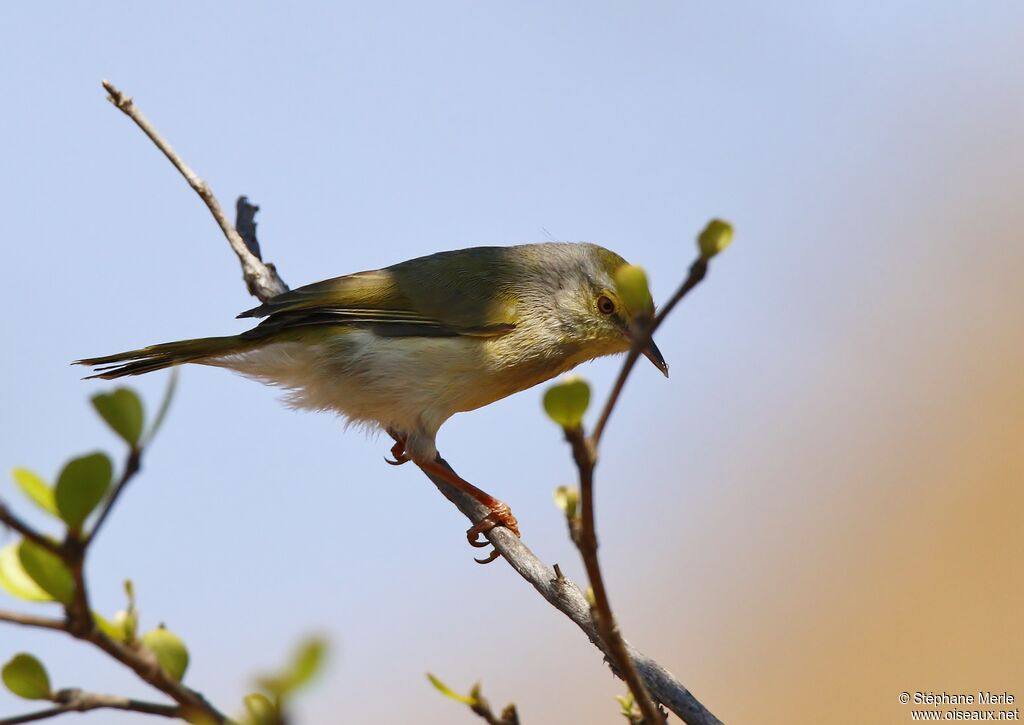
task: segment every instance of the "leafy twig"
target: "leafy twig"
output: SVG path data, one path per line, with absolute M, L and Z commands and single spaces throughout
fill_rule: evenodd
M 707 271 L 707 260 L 702 256 L 691 265 L 688 276 L 661 310 L 635 338 L 606 402 L 590 436 L 590 443 L 596 450 L 612 412 L 621 394 L 627 379 L 643 350 L 650 342 L 652 336 L 667 316 L 685 295 L 704 279 Z
M 144 649 L 132 647 L 113 640 L 98 628 L 93 617 L 84 575 L 84 563 L 91 538 L 82 538 L 77 531 L 70 529 L 63 543 L 55 544 L 34 529 L 15 517 L 0 502 L 0 513 L 4 522 L 16 521 L 13 527 L 29 541 L 48 543 L 47 549 L 58 556 L 71 574 L 74 581 L 74 596 L 70 603 L 65 605 L 66 619 L 62 621 L 0 610 L 0 620 L 15 624 L 62 631 L 77 639 L 91 643 L 132 670 L 140 678 L 166 694 L 180 706 L 179 712 L 201 714 L 215 723 L 225 723 L 228 719 L 199 693 L 185 686 L 166 672 L 152 654 Z M 142 449 L 133 446 L 126 462 L 123 476 L 115 493 L 126 484 L 141 463 Z M 35 719 L 76 710 L 76 708 L 52 708 L 47 715 L 36 713 L 29 717 Z M 112 503 L 108 499 L 107 513 Z

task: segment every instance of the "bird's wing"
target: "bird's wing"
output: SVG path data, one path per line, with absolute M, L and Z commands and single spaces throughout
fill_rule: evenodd
M 503 266 L 497 258 L 495 264 L 456 252 L 406 262 L 387 268 L 338 277 L 298 288 L 277 296 L 257 307 L 242 313 L 238 317 L 266 317 L 253 332 L 262 335 L 300 326 L 346 324 L 369 327 L 379 334 L 387 336 L 449 336 L 460 335 L 490 337 L 504 334 L 515 328 L 517 322 L 514 298 L 503 283 Z

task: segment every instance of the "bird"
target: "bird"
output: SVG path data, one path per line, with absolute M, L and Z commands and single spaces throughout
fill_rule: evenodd
M 286 291 L 237 316 L 263 320 L 242 334 L 176 341 L 74 362 L 94 368 L 89 378 L 117 379 L 190 363 L 226 368 L 286 391 L 285 403 L 294 408 L 338 413 L 349 423 L 387 432 L 394 440 L 391 464 L 408 462 L 466 492 L 486 507 L 489 513 L 466 532 L 473 546 L 486 546 L 480 535 L 499 525 L 519 536 L 518 522 L 507 505 L 455 474 L 438 453 L 436 439 L 439 428 L 456 413 L 474 410 L 553 378 L 583 362 L 629 350 L 644 320 L 655 308 L 646 287 L 641 296 L 619 294 L 615 275 L 628 263 L 616 253 L 590 242 L 546 242 L 508 246 L 485 246 L 440 252 L 381 268 L 333 278 Z M 669 366 L 649 335 L 641 351 L 667 378 Z

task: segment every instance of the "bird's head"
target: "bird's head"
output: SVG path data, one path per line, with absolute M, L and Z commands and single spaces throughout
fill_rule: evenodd
M 640 295 L 633 290 L 620 289 L 619 273 L 628 263 L 614 252 L 593 244 L 574 244 L 563 247 L 557 251 L 571 257 L 552 267 L 560 278 L 555 298 L 562 333 L 567 340 L 577 343 L 593 357 L 629 350 L 635 336 L 644 324 L 654 313 L 653 301 L 644 282 Z M 652 339 L 642 352 L 667 378 L 668 366 Z

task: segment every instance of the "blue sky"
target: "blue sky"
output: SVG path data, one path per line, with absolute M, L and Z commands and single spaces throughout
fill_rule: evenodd
M 856 648 L 826 647 L 822 627 L 800 626 L 826 610 L 841 612 L 866 591 L 889 591 L 894 602 L 915 600 L 877 568 L 893 550 L 928 562 L 956 527 L 919 552 L 921 512 L 912 502 L 956 501 L 957 511 L 975 510 L 959 496 L 978 484 L 962 452 L 1006 464 L 985 485 L 1019 481 L 1024 73 L 1020 70 L 1024 10 L 1016 3 L 9 3 L 0 8 L 0 220 L 8 313 L 0 317 L 5 341 L 0 465 L 32 467 L 49 478 L 68 456 L 117 443 L 92 416 L 85 397 L 104 388 L 68 366 L 69 360 L 174 339 L 232 333 L 246 328 L 233 315 L 250 306 L 235 260 L 202 203 L 135 127 L 104 100 L 104 77 L 131 95 L 228 207 L 244 192 L 260 206 L 260 238 L 266 255 L 292 285 L 473 244 L 596 241 L 648 268 L 656 299 L 664 299 L 686 273 L 695 234 L 712 215 L 733 220 L 736 243 L 658 335 L 673 376 L 638 368 L 608 431 L 597 486 L 602 550 L 624 631 L 726 719 L 767 721 L 787 682 L 764 684 L 781 651 L 794 681 L 813 681 L 823 650 L 857 670 Z M 614 722 L 617 692 L 596 651 L 502 564 L 477 568 L 462 534 L 467 524 L 412 467 L 393 469 L 382 462 L 389 443 L 343 427 L 329 415 L 295 414 L 276 403 L 277 393 L 230 374 L 201 368 L 183 370 L 179 395 L 145 470 L 128 491 L 89 563 L 94 596 L 104 612 L 121 607 L 120 579 L 135 579 L 145 625 L 165 621 L 191 644 L 189 681 L 227 709 L 235 708 L 253 675 L 272 667 L 307 632 L 325 632 L 335 645 L 325 678 L 301 702 L 305 722 L 473 721 L 425 685 L 429 669 L 460 688 L 480 679 L 496 704 L 516 700 L 527 723 Z M 540 412 L 540 389 L 455 418 L 439 433 L 439 448 L 460 472 L 512 505 L 524 537 L 577 580 L 584 579 L 550 491 L 574 478 L 570 458 L 556 428 Z M 97 654 L 54 636 L 0 629 L 0 655 L 28 648 L 44 658 L 58 684 L 140 695 L 148 692 Z M 968 646 L 956 655 L 966 669 L 925 681 L 917 639 L 898 649 L 906 678 L 866 680 L 866 700 L 894 699 L 915 678 L 931 689 L 976 677 L 1000 688 L 999 674 L 1020 663 L 1020 628 L 1005 648 L 1015 660 L 986 659 Z M 601 400 L 618 364 L 608 359 L 581 368 Z M 977 555 L 992 562 L 1021 544 L 1020 535 L 976 545 Z M 996 602 L 977 602 L 996 619 L 1019 609 L 1021 589 Z M 136 383 L 152 409 L 166 379 L 161 374 Z M 1022 511 L 1019 496 L 1002 501 L 1000 528 Z M 967 625 L 965 612 L 933 611 L 945 626 Z M 1002 421 L 977 450 L 966 444 L 973 432 Z M 84 722 L 137 722 L 132 716 L 85 716 Z M 25 709 L 0 692 L 0 715 Z M 888 607 L 898 630 L 907 603 Z M 928 489 L 934 464 L 948 483 Z

